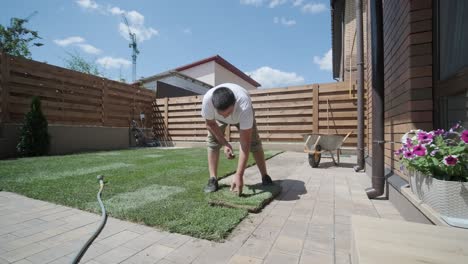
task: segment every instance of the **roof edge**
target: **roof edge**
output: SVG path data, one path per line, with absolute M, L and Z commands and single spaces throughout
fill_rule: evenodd
M 173 70 L 177 71 L 181 71 L 212 61 L 214 61 L 230 71 L 244 80 L 254 86 L 258 87 L 262 85 L 256 81 L 252 78 L 230 63 L 219 55 L 215 55 L 186 65 L 179 67 Z

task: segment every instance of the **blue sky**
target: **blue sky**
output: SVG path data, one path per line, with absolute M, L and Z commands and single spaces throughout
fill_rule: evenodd
M 121 15 L 126 14 L 132 30 L 137 36 L 140 53 L 137 59 L 137 78 L 149 76 L 218 54 L 262 84 L 263 88 L 326 82 L 333 82 L 331 70 L 331 44 L 329 0 L 156 0 L 152 1 L 76 0 L 65 1 L 61 0 L 16 0 L 3 2 L 0 11 L 0 23 L 7 26 L 11 17 L 25 18 L 36 10 L 38 13 L 29 20 L 28 27 L 39 32 L 44 46 L 31 48 L 33 59 L 55 65 L 64 66 L 64 60 L 67 56 L 66 52 L 77 52 L 88 60 L 96 62 L 105 76 L 110 79 L 117 79 L 120 75 L 127 80 L 131 80 L 131 50 L 128 46 L 128 32 Z

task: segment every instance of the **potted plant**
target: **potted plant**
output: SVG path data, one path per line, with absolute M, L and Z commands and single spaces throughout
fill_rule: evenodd
M 464 129 L 459 122 L 447 132 L 441 129 L 432 131 L 412 130 L 402 137 L 402 147 L 394 153 L 399 157 L 403 167 L 407 169 L 410 180 L 410 186 L 412 191 L 422 202 L 427 204 L 440 214 L 443 219 L 449 224 L 455 226 L 468 228 L 468 130 Z

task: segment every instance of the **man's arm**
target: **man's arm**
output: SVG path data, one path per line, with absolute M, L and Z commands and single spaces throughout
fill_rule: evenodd
M 213 134 L 217 140 L 221 145 L 225 146 L 230 145 L 226 139 L 225 138 L 223 134 L 216 121 L 214 120 L 205 120 L 206 125 L 207 129 L 211 132 L 212 136 Z
M 239 130 L 240 136 L 240 147 L 238 164 L 237 171 L 237 176 L 242 177 L 244 173 L 248 159 L 250 150 L 252 132 L 252 128 L 248 129 Z
M 225 156 L 229 159 L 233 159 L 235 156 L 231 145 L 225 138 L 223 133 L 219 127 L 215 120 L 205 120 L 207 128 L 215 137 L 219 143 L 219 144 L 224 145 L 224 152 Z

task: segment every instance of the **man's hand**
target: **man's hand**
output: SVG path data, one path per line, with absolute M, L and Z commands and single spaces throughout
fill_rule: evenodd
M 236 173 L 233 178 L 233 180 L 231 184 L 231 189 L 230 187 L 231 192 L 233 192 L 237 193 L 238 196 L 241 196 L 243 188 L 243 176 L 240 175 Z
M 224 153 L 227 159 L 234 159 L 235 157 L 234 152 L 231 145 L 228 143 L 227 143 L 224 148 Z

